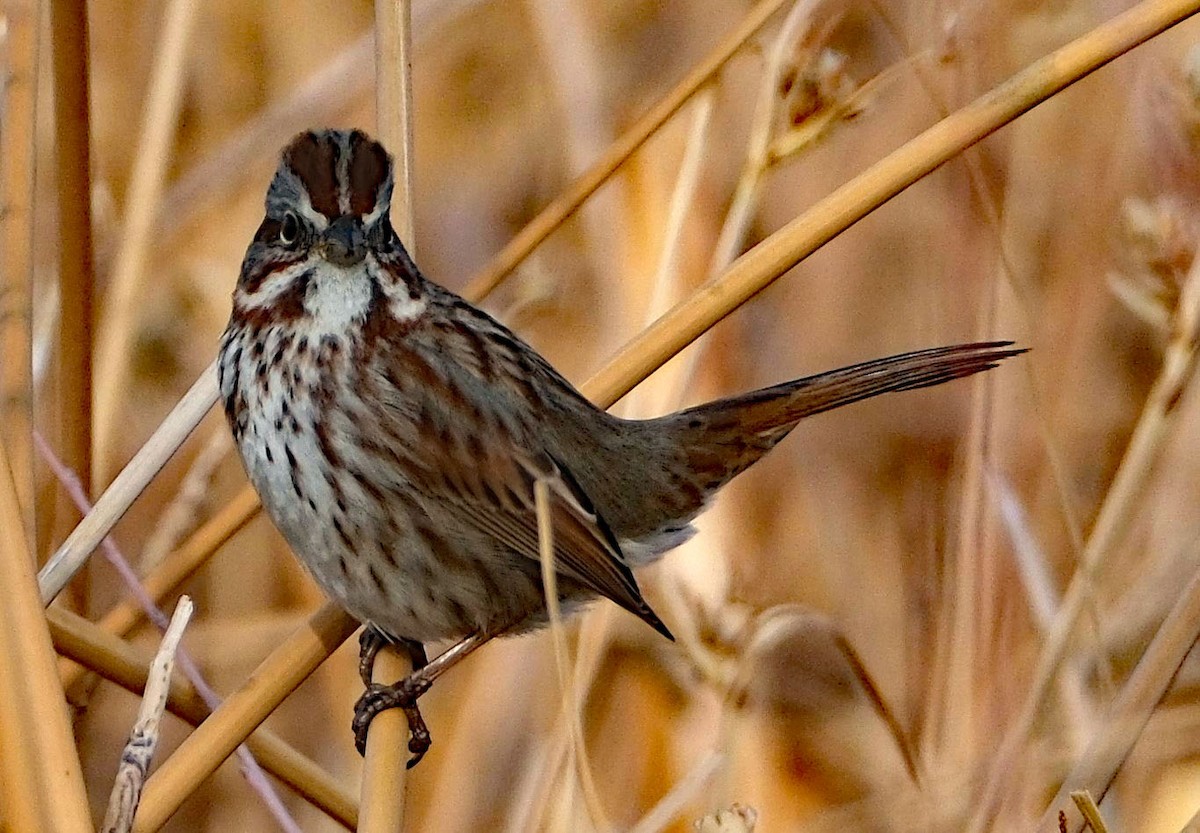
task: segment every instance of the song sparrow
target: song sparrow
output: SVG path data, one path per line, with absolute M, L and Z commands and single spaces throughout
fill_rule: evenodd
M 550 485 L 558 590 L 566 610 L 604 595 L 667 636 L 671 634 L 642 597 L 631 568 L 653 561 L 694 534 L 691 522 L 720 488 L 771 449 L 804 417 L 887 392 L 925 387 L 979 372 L 1018 352 L 1007 342 L 967 344 L 923 350 L 855 365 L 644 421 L 621 419 L 595 407 L 528 345 L 489 315 L 420 274 L 389 223 L 392 163 L 384 148 L 360 131 L 303 132 L 287 146 L 266 197 L 266 214 L 246 254 L 220 350 L 220 382 L 224 405 L 242 460 L 268 514 L 326 593 L 366 624 L 360 668 L 368 688 L 356 707 L 354 730 L 361 751 L 372 716 L 387 708 L 402 707 L 409 716 L 415 764 L 430 743 L 416 700 L 442 672 L 490 638 L 535 628 L 545 622 L 533 482 L 544 477 Z M 415 672 L 391 687 L 371 683 L 370 666 L 384 639 L 402 643 L 413 653 Z M 426 664 L 422 643 L 457 638 L 455 647 Z

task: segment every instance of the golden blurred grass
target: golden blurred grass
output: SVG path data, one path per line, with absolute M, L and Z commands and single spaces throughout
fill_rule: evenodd
M 1187 24 L 1075 86 L 924 180 L 825 246 L 674 361 L 626 408 L 658 410 L 890 352 L 987 335 L 1017 338 L 1035 353 L 981 383 L 892 397 L 814 420 L 726 493 L 702 523 L 703 535 L 644 576 L 648 594 L 680 624 L 681 646 L 661 644 L 619 613 L 597 607 L 575 628 L 586 748 L 606 817 L 624 830 L 668 794 L 680 801 L 669 830 L 736 801 L 757 808 L 760 829 L 963 829 L 978 813 L 988 780 L 998 785 L 997 829 L 1028 829 L 1092 740 L 1116 733 L 1105 711 L 1189 578 L 1196 531 L 1195 405 L 1184 395 L 1153 450 L 1144 489 L 1121 497 L 1128 527 L 1080 592 L 1085 618 L 1015 763 L 997 768 L 1000 739 L 1019 714 L 1060 602 L 1164 359 L 1171 334 L 1116 300 L 1108 276 L 1171 321 L 1195 251 L 1198 106 Z M 819 5 L 809 35 L 781 50 L 787 84 L 763 87 L 780 23 L 722 72 L 705 126 L 685 112 L 665 126 L 585 208 L 552 234 L 488 302 L 573 379 L 583 380 L 644 326 L 652 299 L 679 298 L 704 281 L 747 159 L 761 91 L 772 93 L 771 138 L 812 125 L 873 76 L 881 79 L 851 111 L 839 110 L 815 146 L 764 171 L 742 235 L 751 246 L 936 120 L 1102 20 L 1092 5 L 955 7 Z M 750 4 L 694 0 L 649 3 L 417 4 L 415 70 L 416 231 L 424 270 L 460 290 L 528 220 L 750 12 Z M 129 385 L 120 387 L 113 459 L 128 460 L 212 355 L 242 251 L 254 228 L 278 144 L 315 121 L 373 127 L 370 65 L 321 76 L 370 30 L 369 3 L 202 3 L 187 41 L 183 93 L 145 273 L 129 322 Z M 441 682 L 425 700 L 436 747 L 408 780 L 408 830 L 587 830 L 587 811 L 566 756 L 552 644 L 545 635 L 491 645 Z M 228 693 L 317 606 L 319 596 L 265 520 L 253 521 L 184 585 L 199 608 L 186 642 L 218 689 Z M 106 302 L 138 152 L 138 126 L 164 5 L 92 2 L 93 207 L 99 304 Z M 1196 809 L 1197 700 L 1182 681 L 1151 723 L 1101 809 L 1128 830 L 1178 830 Z M 271 716 L 267 725 L 350 786 L 360 771 L 347 726 L 360 683 L 344 648 Z M 239 493 L 245 480 L 233 458 L 198 476 L 200 495 L 190 513 L 168 512 L 206 440 L 226 430 L 211 417 L 116 529 L 127 552 L 179 541 Z M 135 703 L 102 683 L 79 710 L 76 728 L 92 810 L 99 818 Z M 165 829 L 269 829 L 267 812 L 228 763 L 188 800 Z M 53 237 L 35 239 L 34 320 L 55 320 L 56 301 Z M 35 425 L 81 425 L 58 410 L 68 369 L 57 356 L 38 380 Z M 76 602 L 95 619 L 124 594 L 106 566 L 97 562 Z M 876 690 L 918 753 L 918 789 L 869 690 Z M 668 210 L 688 145 L 701 159 L 682 213 Z M 53 165 L 42 165 L 29 202 L 55 206 Z M 341 828 L 285 794 L 305 831 Z M 61 125 L 37 132 L 39 159 L 51 159 Z M 657 274 L 664 244 L 676 247 L 665 291 Z M 39 521 L 52 490 L 39 470 Z M 1171 720 L 1170 744 L 1153 727 Z

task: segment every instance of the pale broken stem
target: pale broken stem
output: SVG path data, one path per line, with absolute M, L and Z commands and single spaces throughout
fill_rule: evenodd
M 52 606 L 46 613 L 54 645 L 59 654 L 137 696 L 143 694 L 148 672 L 148 660 L 131 645 L 76 614 Z M 260 727 L 246 739 L 246 747 L 263 768 L 307 801 L 349 830 L 355 830 L 358 816 L 357 796 L 352 795 L 315 763 L 266 728 Z M 185 679 L 177 677 L 172 680 L 167 708 L 194 728 L 211 715 L 211 710 L 195 686 Z
M 145 109 L 126 201 L 126 213 L 108 292 L 105 298 L 96 344 L 95 378 L 102 381 L 95 389 L 93 484 L 105 486 L 113 459 L 117 412 L 127 393 L 132 343 L 138 328 L 140 305 L 136 300 L 142 288 L 153 242 L 154 217 L 161 195 L 182 99 L 190 33 L 199 3 L 194 0 L 170 0 L 166 6 L 147 93 Z
M 181 745 L 147 782 L 134 830 L 147 833 L 160 828 L 176 811 L 182 803 L 267 717 L 295 689 L 343 642 L 357 630 L 358 623 L 332 604 L 326 604 L 309 617 L 297 631 L 260 663 L 243 686 L 231 694 Z
M 567 720 L 568 744 L 568 758 L 574 765 L 593 829 L 607 831 L 610 827 L 588 761 L 580 711 L 579 692 L 577 688 L 563 621 L 557 586 L 549 486 L 545 478 L 538 478 L 533 485 L 537 518 L 541 572 L 561 697 L 561 709 Z
M 1069 830 L 1080 830 L 1085 819 L 1069 804 L 1071 792 L 1085 789 L 1102 799 L 1140 736 L 1148 720 L 1174 680 L 1179 668 L 1192 649 L 1200 633 L 1200 571 L 1196 571 L 1178 598 L 1100 723 L 1095 736 L 1073 768 L 1044 814 L 1038 829 L 1051 829 L 1061 810 L 1067 813 Z
M 217 368 L 215 359 L 204 371 L 150 438 L 97 501 L 94 507 L 73 531 L 41 570 L 38 577 L 43 603 L 48 605 L 62 590 L 141 493 L 188 437 L 218 399 Z
M 1096 802 L 1088 790 L 1080 790 L 1071 792 L 1070 797 L 1094 833 L 1109 833 Z
M 166 616 L 139 581 L 130 564 L 110 536 L 102 540 L 102 546 L 110 563 L 124 582 L 146 617 L 163 631 L 170 625 Z M 299 833 L 299 829 L 248 749 L 242 747 L 237 750 L 246 780 L 284 830 Z M 41 435 L 35 432 L 34 439 L 43 458 L 79 511 L 86 514 L 91 508 L 78 477 L 61 462 Z M 183 672 L 203 698 L 210 709 L 215 709 L 221 700 L 203 678 L 195 665 L 181 649 L 178 655 L 178 662 Z
M 191 599 L 185 595 L 180 598 L 150 668 L 146 686 L 138 716 L 121 758 L 102 828 L 103 833 L 127 833 L 131 830 L 142 790 L 159 738 L 159 725 L 166 707 L 177 648 L 194 609 Z
M 986 829 L 1004 793 L 1004 784 L 1012 772 L 1019 752 L 1042 709 L 1075 628 L 1091 599 L 1094 578 L 1102 573 L 1122 539 L 1149 479 L 1176 411 L 1195 370 L 1200 329 L 1200 257 L 1193 264 L 1184 283 L 1174 316 L 1173 336 L 1166 350 L 1162 370 L 1154 383 L 1082 553 L 1080 563 L 1068 587 L 1041 652 L 1020 712 L 1007 730 L 990 769 L 987 782 L 970 829 L 976 833 Z

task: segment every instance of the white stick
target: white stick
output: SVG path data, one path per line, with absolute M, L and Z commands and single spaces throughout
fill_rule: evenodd
M 144 784 L 159 738 L 158 728 L 166 705 L 177 648 L 194 608 L 191 599 L 186 595 L 181 597 L 150 668 L 141 708 L 122 755 L 102 829 L 103 833 L 128 833 L 131 829 Z
M 217 400 L 218 394 L 216 363 L 214 359 L 155 432 L 99 499 L 92 510 L 72 532 L 39 573 L 38 580 L 43 602 L 48 605 L 57 596 L 159 471 L 182 444 Z

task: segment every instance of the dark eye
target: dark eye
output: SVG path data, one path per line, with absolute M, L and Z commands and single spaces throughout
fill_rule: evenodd
M 292 212 L 288 210 L 285 214 L 281 223 L 279 233 L 279 242 L 286 246 L 290 246 L 296 243 L 298 239 L 300 230 L 297 216 Z

